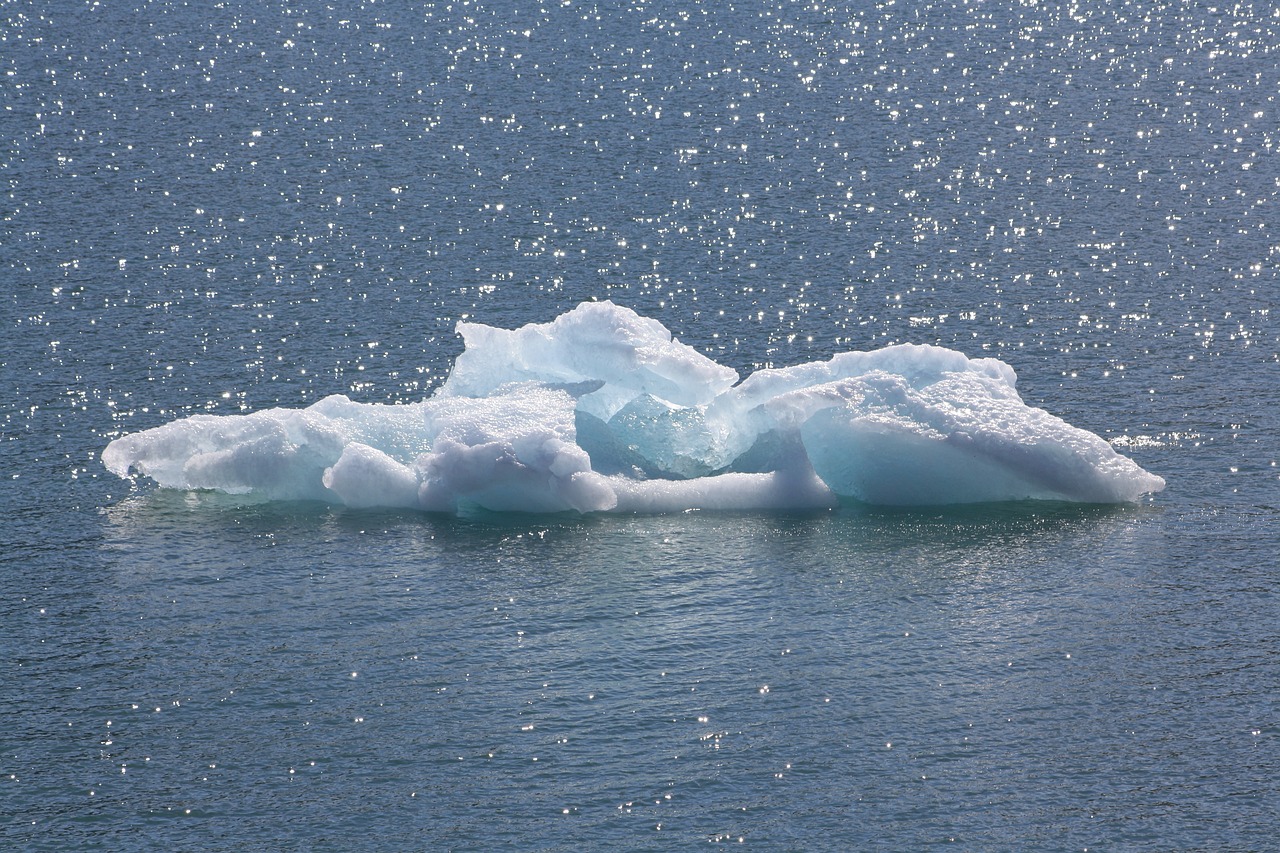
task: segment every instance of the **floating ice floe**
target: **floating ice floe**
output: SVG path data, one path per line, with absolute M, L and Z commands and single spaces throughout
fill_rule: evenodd
M 845 352 L 823 362 L 759 371 L 745 379 L 676 340 L 662 324 L 609 302 L 585 303 L 550 322 L 508 331 L 475 323 L 457 324 L 465 345 L 446 382 L 428 400 L 406 405 L 361 404 L 335 395 L 304 409 L 273 409 L 233 416 L 198 415 L 113 440 L 102 454 L 107 468 L 123 477 L 141 473 L 166 488 L 251 493 L 277 499 L 316 499 L 354 507 L 410 507 L 429 511 L 662 512 L 689 509 L 777 509 L 833 506 L 843 499 L 877 505 L 935 505 L 1036 499 L 1097 503 L 1131 502 L 1166 485 L 1101 439 L 1021 400 L 1012 367 L 994 358 L 972 359 L 946 348 L 907 344 L 869 352 Z

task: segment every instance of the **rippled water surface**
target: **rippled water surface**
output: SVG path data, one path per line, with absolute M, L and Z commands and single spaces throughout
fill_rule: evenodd
M 0 845 L 16 849 L 659 849 L 738 840 L 763 849 L 1266 849 L 1277 835 L 1280 508 L 1276 202 L 1280 199 L 1280 20 L 1261 4 L 1103 3 L 414 3 L 54 2 L 0 5 L 0 511 Z M 155 490 L 108 475 L 98 457 L 111 438 L 191 414 L 306 405 L 331 393 L 371 402 L 415 402 L 441 383 L 459 350 L 458 319 L 509 327 L 550 318 L 589 298 L 608 298 L 660 321 L 686 343 L 743 373 L 899 342 L 936 343 L 1011 363 L 1025 400 L 1103 436 L 1169 485 L 1140 506 L 1020 505 L 947 510 L 598 517 L 396 515 Z

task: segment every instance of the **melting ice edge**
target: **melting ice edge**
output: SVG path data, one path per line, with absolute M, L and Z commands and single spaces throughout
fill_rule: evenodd
M 689 509 L 781 509 L 832 506 L 844 499 L 879 505 L 933 505 L 1035 499 L 1096 503 L 1127 503 L 1164 488 L 1166 482 L 1115 451 L 1106 440 L 1021 401 L 1012 367 L 994 358 L 971 359 L 949 348 L 904 344 L 869 352 L 843 352 L 826 361 L 757 371 L 739 383 L 737 373 L 678 342 L 661 323 L 609 302 L 590 302 L 547 323 L 506 330 L 464 321 L 456 327 L 466 343 L 447 380 L 430 398 L 414 404 L 364 404 L 334 395 L 304 409 L 270 409 L 243 415 L 198 415 L 116 439 L 102 452 L 105 466 L 123 478 L 139 472 L 166 488 L 215 490 L 286 500 L 320 500 L 353 507 L 409 508 L 456 513 L 474 510 L 545 512 L 668 512 Z

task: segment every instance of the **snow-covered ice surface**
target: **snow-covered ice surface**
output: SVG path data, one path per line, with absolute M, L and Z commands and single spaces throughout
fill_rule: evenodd
M 845 352 L 825 361 L 757 372 L 745 379 L 674 339 L 664 325 L 604 300 L 582 304 L 552 321 L 508 331 L 476 323 L 457 324 L 466 345 L 445 384 L 425 401 L 403 405 L 363 404 L 335 395 L 302 410 L 278 408 L 237 416 L 198 415 L 116 439 L 102 453 L 107 468 L 124 478 L 139 473 L 171 489 L 209 489 L 281 499 L 315 499 L 356 507 L 404 507 L 443 512 L 489 511 L 667 512 L 688 509 L 779 509 L 830 506 L 843 499 L 878 505 L 933 505 L 1037 499 L 1095 503 L 1127 503 L 1164 488 L 1164 479 L 1145 471 L 1100 437 L 1021 401 L 1010 365 L 934 346 L 899 345 L 871 352 Z

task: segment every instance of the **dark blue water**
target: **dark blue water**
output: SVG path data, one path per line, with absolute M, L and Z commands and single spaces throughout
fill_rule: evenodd
M 1280 200 L 1280 20 L 1259 4 L 746 4 L 594 3 L 132 4 L 53 2 L 0 6 L 0 714 L 0 844 L 13 849 L 666 849 L 714 841 L 777 849 L 1267 849 L 1277 834 L 1280 506 L 1276 203 Z M 111 438 L 191 414 L 305 405 L 333 392 L 364 401 L 418 401 L 441 382 L 462 345 L 452 328 L 462 318 L 508 327 L 551 318 L 588 298 L 609 298 L 659 320 L 685 342 L 744 373 L 897 342 L 937 343 L 1010 362 L 1026 400 L 1104 436 L 1170 485 L 1137 507 L 1027 505 L 951 510 L 616 517 L 439 517 L 156 491 L 109 476 L 97 457 Z

